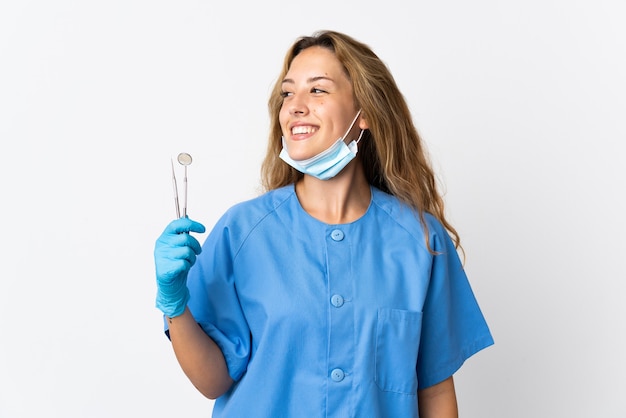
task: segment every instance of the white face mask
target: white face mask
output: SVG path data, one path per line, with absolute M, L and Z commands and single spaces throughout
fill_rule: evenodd
M 353 127 L 361 112 L 360 109 L 345 134 L 341 137 L 327 149 L 312 157 L 304 160 L 292 160 L 286 149 L 284 136 L 282 139 L 283 148 L 279 156 L 282 159 L 295 169 L 301 172 L 315 177 L 322 180 L 327 180 L 337 175 L 356 155 L 358 151 L 358 144 L 365 130 L 361 130 L 359 137 L 346 146 L 345 138 Z

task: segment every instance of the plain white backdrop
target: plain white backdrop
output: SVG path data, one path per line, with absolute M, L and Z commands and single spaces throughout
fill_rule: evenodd
M 389 66 L 409 103 L 445 191 L 449 218 L 460 232 L 467 255 L 466 270 L 497 343 L 467 361 L 455 378 L 462 418 L 593 417 L 626 418 L 626 324 L 624 252 L 626 168 L 622 161 L 626 136 L 626 6 L 622 0 L 438 1 L 345 1 L 289 2 L 280 0 L 237 2 L 126 0 L 108 1 L 32 0 L 0 3 L 0 239 L 0 418 L 191 417 L 209 417 L 212 403 L 198 394 L 180 370 L 162 330 L 161 314 L 154 308 L 155 285 L 152 253 L 155 240 L 174 215 L 169 160 L 184 150 L 195 158 L 189 169 L 189 215 L 210 227 L 231 204 L 256 195 L 268 129 L 267 98 L 287 48 L 296 38 L 322 28 L 343 31 L 370 45 Z

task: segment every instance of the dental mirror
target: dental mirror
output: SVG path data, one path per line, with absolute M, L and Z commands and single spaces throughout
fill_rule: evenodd
M 187 174 L 187 168 L 192 162 L 192 158 L 190 154 L 186 153 L 180 153 L 177 158 L 179 163 L 184 166 L 184 190 L 183 209 L 182 216 L 187 218 L 187 191 L 188 187 Z
M 187 166 L 191 164 L 192 162 L 192 158 L 190 154 L 186 153 L 180 153 L 177 159 L 180 164 L 184 166 Z

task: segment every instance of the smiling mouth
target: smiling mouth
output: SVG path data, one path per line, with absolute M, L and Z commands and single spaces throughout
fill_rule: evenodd
M 292 136 L 293 135 L 306 134 L 310 134 L 316 132 L 318 128 L 311 126 L 296 126 L 291 129 Z

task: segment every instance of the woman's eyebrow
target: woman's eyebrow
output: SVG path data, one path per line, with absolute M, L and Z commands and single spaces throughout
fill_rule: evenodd
M 332 78 L 324 76 L 313 76 L 315 77 L 311 77 L 306 80 L 308 84 L 318 82 L 316 81 L 325 80 L 332 82 L 335 82 Z M 293 84 L 296 82 L 294 80 L 289 78 L 285 78 L 282 82 L 284 84 L 286 83 Z

